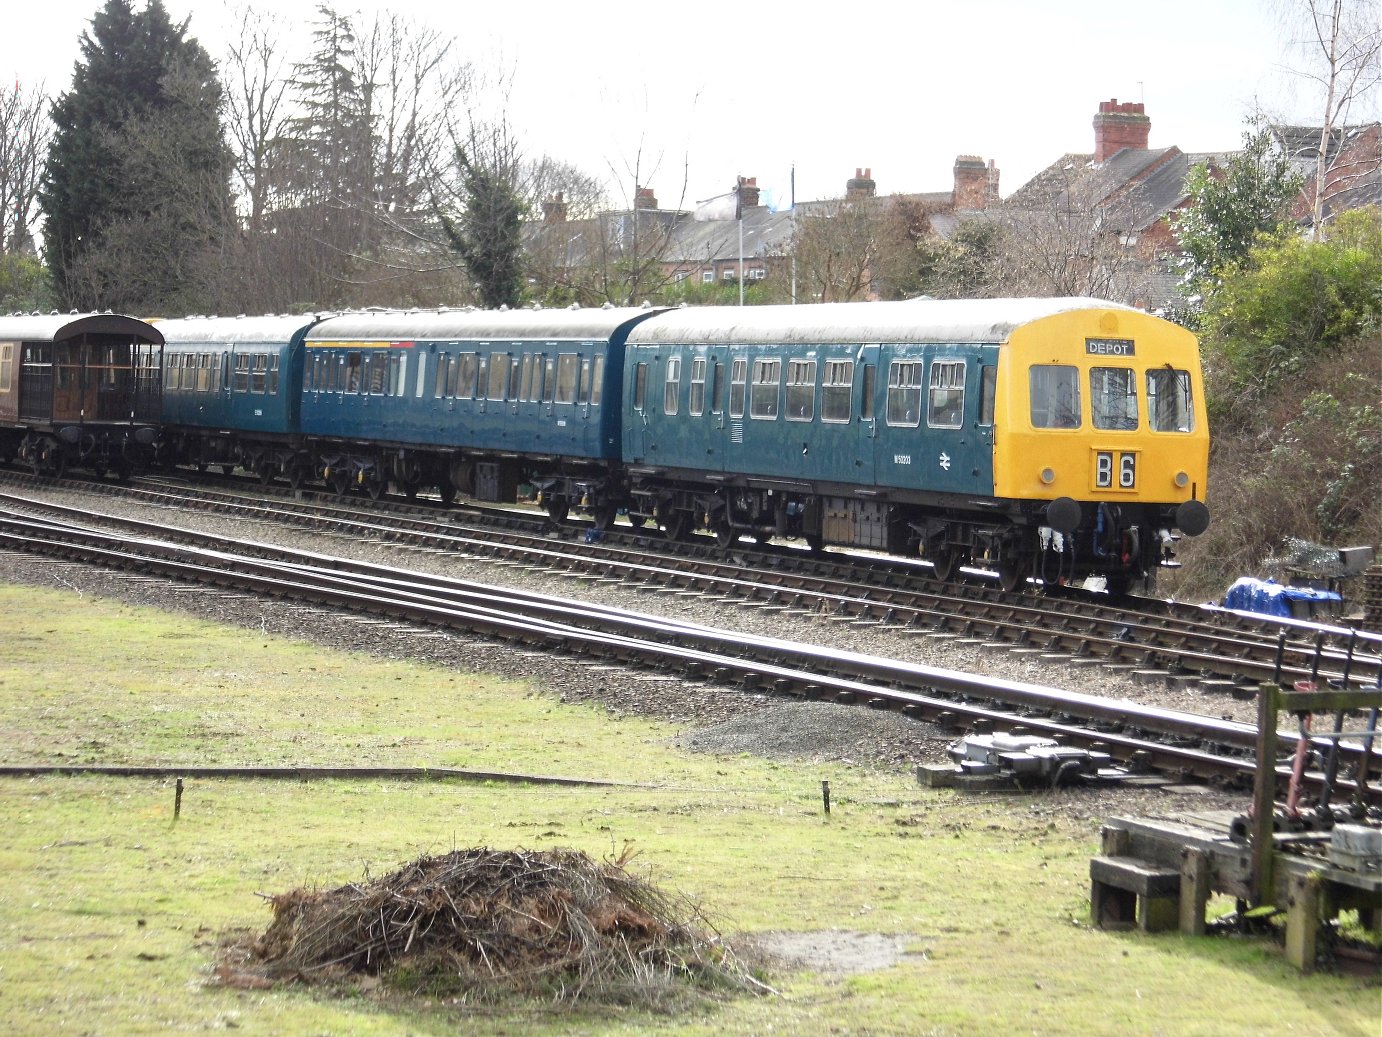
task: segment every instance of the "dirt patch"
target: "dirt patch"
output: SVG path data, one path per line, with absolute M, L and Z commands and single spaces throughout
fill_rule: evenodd
M 843 976 L 889 968 L 905 960 L 926 961 L 925 952 L 908 952 L 907 946 L 915 942 L 916 937 L 867 933 L 845 930 L 819 930 L 806 932 L 777 931 L 752 934 L 736 943 L 745 954 L 781 968 L 810 970 L 830 975 Z

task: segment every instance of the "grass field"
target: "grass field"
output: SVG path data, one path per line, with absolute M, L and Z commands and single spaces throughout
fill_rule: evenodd
M 1297 974 L 1268 941 L 1099 932 L 1088 927 L 1088 859 L 1096 850 L 1097 821 L 1071 820 L 1062 806 L 1078 795 L 981 797 L 919 788 L 909 776 L 857 767 L 699 756 L 671 747 L 672 728 L 562 704 L 521 683 L 360 656 L 58 591 L 0 586 L 0 763 L 414 765 L 585 777 L 628 783 L 611 789 L 457 782 L 188 780 L 177 823 L 171 780 L 62 777 L 0 779 L 0 1019 L 7 1034 L 154 1034 L 232 1030 L 247 1034 L 1168 1034 L 1382 1034 L 1382 987 L 1361 978 Z M 694 898 L 725 934 L 835 931 L 896 936 L 905 952 L 891 965 L 866 971 L 777 970 L 768 977 L 780 995 L 718 1001 L 677 1016 L 555 1012 L 543 1006 L 489 1012 L 304 989 L 234 990 L 207 985 L 219 941 L 235 931 L 264 929 L 271 916 L 264 896 L 305 885 L 327 887 L 387 872 L 416 856 L 472 846 L 535 849 L 570 847 L 600 858 L 637 850 L 630 871 Z M 832 814 L 821 811 L 820 781 L 831 781 Z

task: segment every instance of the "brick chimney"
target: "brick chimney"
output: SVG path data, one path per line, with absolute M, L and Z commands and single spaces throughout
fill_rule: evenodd
M 658 203 L 652 189 L 648 187 L 636 187 L 635 207 L 640 210 L 658 210 Z
M 957 156 L 953 169 L 953 206 L 955 210 L 969 211 L 984 210 L 998 201 L 999 189 L 999 172 L 992 160 L 987 163 L 979 156 Z
M 871 168 L 856 168 L 855 176 L 846 182 L 846 199 L 874 197 L 876 193 L 876 184 L 871 175 Z
M 553 197 L 542 202 L 543 217 L 544 223 L 562 223 L 567 221 L 568 208 L 562 192 L 556 192 Z
M 1144 113 L 1144 105 L 1140 102 L 1127 102 L 1120 104 L 1116 99 L 1100 103 L 1098 112 L 1093 121 L 1095 132 L 1095 148 L 1094 161 L 1099 164 L 1118 151 L 1127 148 L 1145 150 L 1148 145 L 1150 120 Z
M 760 191 L 756 183 L 756 177 L 738 177 L 739 206 L 741 210 L 759 205 Z

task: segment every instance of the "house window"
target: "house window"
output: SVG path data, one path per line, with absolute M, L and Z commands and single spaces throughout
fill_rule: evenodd
M 761 280 L 765 278 L 767 273 L 766 269 L 760 268 L 752 268 L 747 270 L 745 276 L 746 280 Z
M 715 279 L 714 270 L 703 270 L 701 278 L 704 283 L 713 283 Z
M 721 276 L 722 280 L 727 281 L 731 281 L 736 279 L 736 271 L 732 268 L 727 268 L 722 271 Z

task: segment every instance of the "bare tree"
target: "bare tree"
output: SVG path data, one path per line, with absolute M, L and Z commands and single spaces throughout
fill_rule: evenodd
M 52 136 L 52 126 L 47 113 L 50 100 L 41 83 L 37 88 L 26 89 L 17 84 L 14 92 L 0 94 L 0 253 L 9 254 L 34 251 L 33 223 L 37 215 L 40 178 Z
M 805 300 L 815 302 L 849 301 L 874 295 L 878 266 L 887 229 L 885 212 L 880 203 L 872 198 L 850 199 L 846 198 L 800 207 L 793 243 L 798 282 Z
M 1376 97 L 1382 77 L 1382 24 L 1376 0 L 1284 0 L 1285 17 L 1302 31 L 1298 44 L 1307 59 L 1307 67 L 1293 72 L 1316 83 L 1322 92 L 1322 114 L 1311 194 L 1311 236 L 1318 238 L 1326 221 L 1325 197 L 1348 189 L 1350 179 L 1376 175 L 1376 132 L 1371 154 L 1362 158 L 1350 154 L 1344 138 L 1353 109 Z

